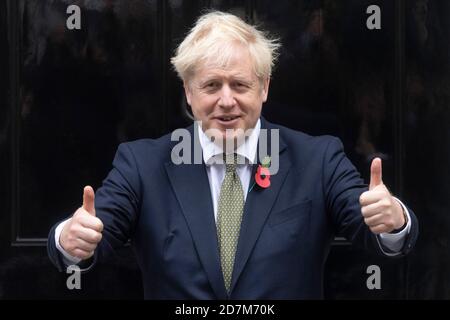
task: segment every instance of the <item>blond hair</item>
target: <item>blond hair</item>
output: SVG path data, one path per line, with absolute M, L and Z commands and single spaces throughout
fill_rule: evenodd
M 234 15 L 218 11 L 214 11 L 205 14 L 200 17 L 188 34 L 178 47 L 175 56 L 171 58 L 171 62 L 179 76 L 183 81 L 187 80 L 193 75 L 200 64 L 226 67 L 233 56 L 233 52 L 237 45 L 242 45 L 247 48 L 253 63 L 254 72 L 259 79 L 265 79 L 270 78 L 275 62 L 278 56 L 278 50 L 281 46 L 277 39 L 271 39 L 263 32 Z

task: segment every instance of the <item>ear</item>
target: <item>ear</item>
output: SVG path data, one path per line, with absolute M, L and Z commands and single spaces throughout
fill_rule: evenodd
M 266 102 L 267 100 L 269 88 L 270 80 L 269 76 L 268 78 L 264 79 L 262 85 L 262 94 L 263 102 Z
M 185 81 L 184 80 L 183 85 L 185 91 L 185 95 L 187 100 L 187 102 L 191 107 L 191 103 L 192 95 L 191 89 L 187 81 Z

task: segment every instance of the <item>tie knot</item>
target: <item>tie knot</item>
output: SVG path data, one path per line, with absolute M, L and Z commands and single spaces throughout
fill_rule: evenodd
M 226 172 L 233 172 L 236 170 L 237 160 L 237 154 L 235 153 L 231 154 L 224 154 L 224 161 L 226 168 Z

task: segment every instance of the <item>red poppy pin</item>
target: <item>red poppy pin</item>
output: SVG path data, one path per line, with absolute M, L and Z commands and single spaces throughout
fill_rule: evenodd
M 268 168 L 270 166 L 270 162 L 271 160 L 269 156 L 265 156 L 267 157 L 264 157 L 257 169 L 255 176 L 255 180 L 258 185 L 262 188 L 268 188 L 270 185 L 270 172 Z

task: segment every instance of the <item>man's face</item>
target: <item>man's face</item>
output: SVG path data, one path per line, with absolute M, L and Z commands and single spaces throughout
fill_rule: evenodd
M 202 129 L 205 131 L 209 129 L 219 129 L 222 139 L 237 138 L 237 134 L 234 130 L 230 135 L 230 131 L 226 132 L 227 129 L 241 129 L 244 131 L 254 127 L 261 114 L 262 105 L 267 99 L 269 80 L 260 81 L 255 74 L 248 50 L 239 46 L 235 48 L 232 58 L 226 68 L 201 66 L 194 74 L 184 85 L 187 101 L 191 107 L 195 119 L 202 122 Z

